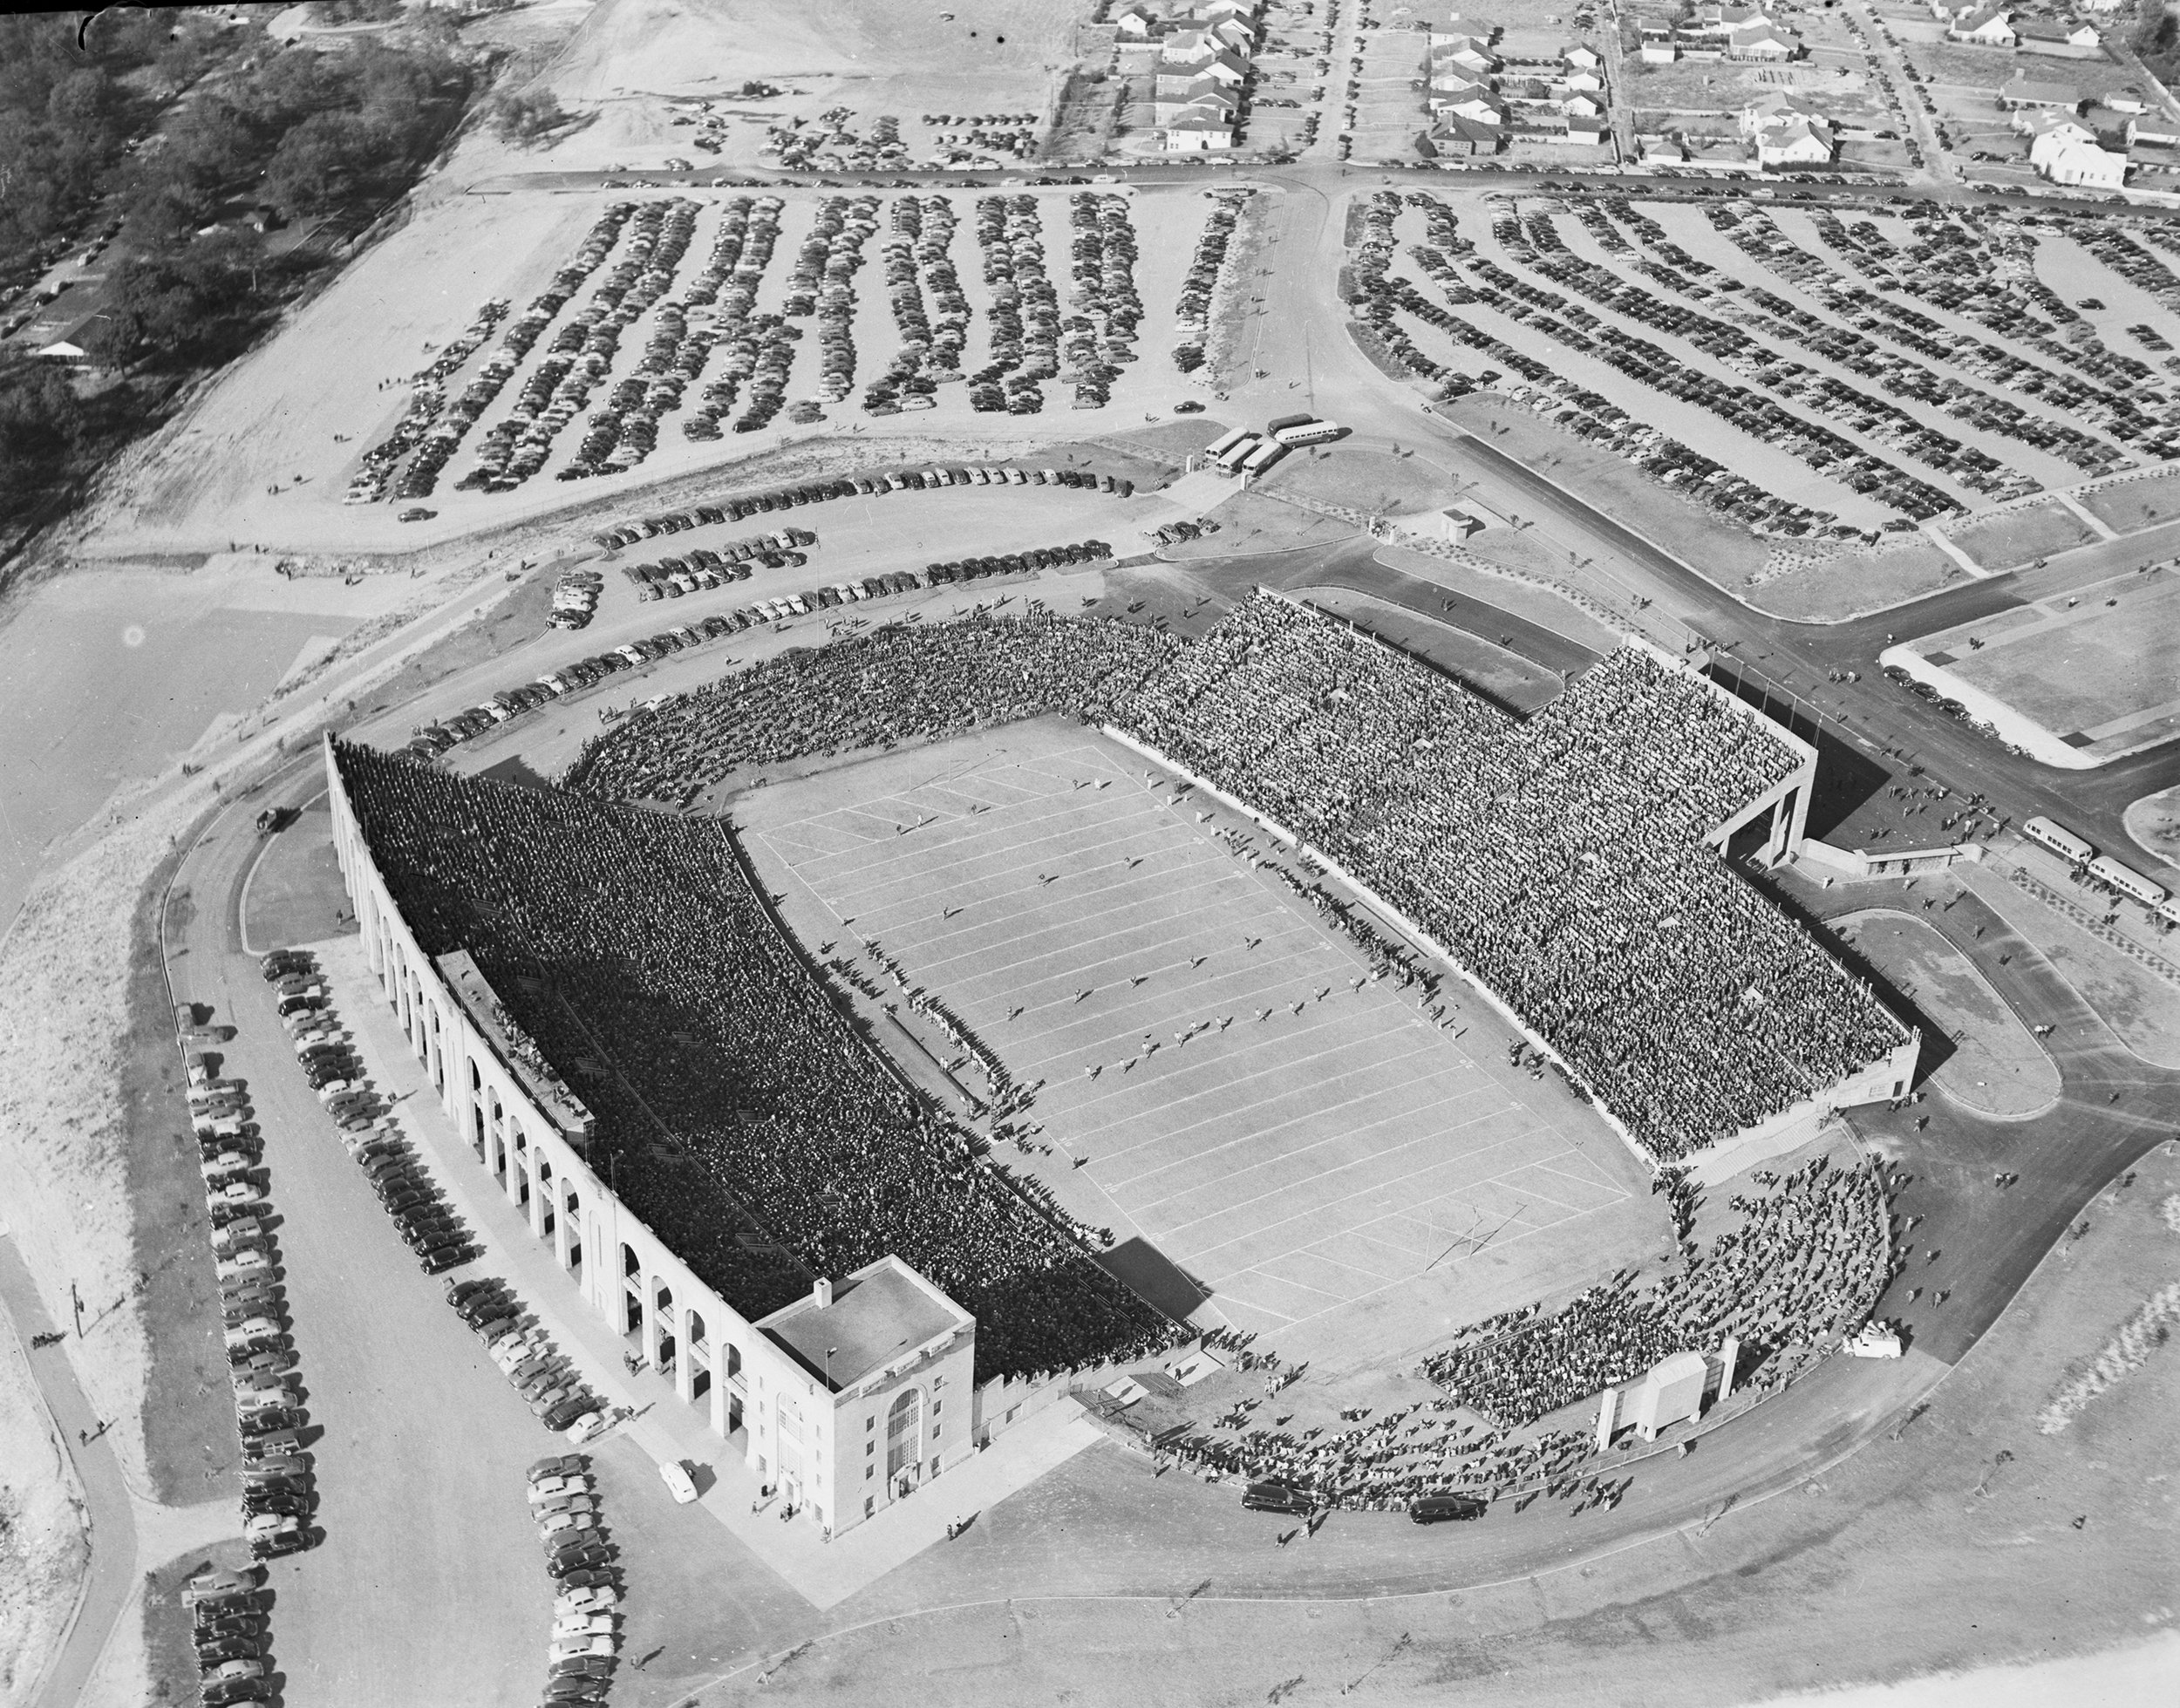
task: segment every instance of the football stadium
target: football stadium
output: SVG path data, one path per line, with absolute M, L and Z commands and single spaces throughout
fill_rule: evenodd
M 1524 719 L 1342 620 L 1260 591 L 1196 642 L 1113 619 L 1030 614 L 882 627 L 772 657 L 610 725 L 550 789 L 517 787 L 330 740 L 336 843 L 372 967 L 464 1134 L 584 1293 L 758 1470 L 828 1527 L 848 1527 L 944 1470 L 1042 1400 L 1209 1334 L 1278 1336 L 1410 1282 L 1429 1251 L 1489 1222 L 1509 1242 L 1584 1228 L 1644 1184 L 1672 1195 L 1687 1263 L 1648 1289 L 1623 1269 L 1547 1318 L 1521 1307 L 1437 1335 L 1421 1364 L 1450 1410 L 1502 1434 L 1692 1349 L 1806 1344 L 1860 1328 L 1888 1269 L 1886 1200 L 1875 1172 L 1809 1163 L 1734 1204 L 1746 1219 L 1707 1255 L 1685 1241 L 1689 1165 L 1804 1131 L 1828 1110 L 1901 1093 L 1913 1077 L 1917 1036 L 1728 861 L 1790 853 L 1814 783 L 1815 752 L 1682 662 L 1631 642 Z M 1433 1436 L 1428 1466 L 1260 1432 L 1197 1454 L 1366 1506 L 1500 1474 Z M 852 1445 L 885 1429 L 885 1480 Z

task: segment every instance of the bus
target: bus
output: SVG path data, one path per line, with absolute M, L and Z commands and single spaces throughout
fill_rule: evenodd
M 1283 445 L 1289 446 L 1305 446 L 1342 437 L 1346 431 L 1333 423 L 1319 419 L 1309 419 L 1299 423 L 1275 427 L 1271 435 Z
M 1246 478 L 1255 478 L 1265 473 L 1287 453 L 1287 446 L 1274 440 L 1260 441 L 1241 464 L 1239 472 Z
M 2025 834 L 2077 866 L 2088 864 L 2097 854 L 2094 845 L 2047 818 L 2036 816 L 2027 820 L 2022 827 Z
M 1211 461 L 1217 462 L 1229 452 L 1246 439 L 1253 438 L 1253 433 L 1249 429 L 1237 427 L 1231 430 L 1207 446 L 1203 454 Z
M 2099 855 L 2087 861 L 2087 870 L 2106 885 L 2154 908 L 2169 900 L 2170 892 L 2163 887 L 2108 856 Z
M 1244 432 L 1239 439 L 1213 459 L 1214 466 L 1223 473 L 1231 474 L 1241 469 L 1246 460 L 1264 441 L 1254 432 Z

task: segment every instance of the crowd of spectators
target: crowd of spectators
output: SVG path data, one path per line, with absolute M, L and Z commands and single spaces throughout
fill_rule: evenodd
M 611 800 L 679 800 L 743 767 L 939 738 L 1050 711 L 1104 719 L 1121 698 L 1179 654 L 1181 642 L 1158 630 L 1112 619 L 1068 618 L 1034 612 L 1018 617 L 988 614 L 937 625 L 890 624 L 816 648 L 794 648 L 629 720 L 590 743 L 567 777 L 569 786 Z
M 1728 1201 L 1739 1223 L 1703 1249 L 1686 1236 L 1690 1210 L 1677 1200 L 1690 1188 L 1676 1181 L 1676 1228 L 1682 1231 L 1682 1260 L 1652 1287 L 1638 1291 L 1625 1272 L 1587 1290 L 1559 1311 L 1543 1316 L 1529 1308 L 1475 1324 L 1454 1345 L 1426 1359 L 1421 1371 L 1454 1401 L 1507 1428 L 1521 1427 L 1561 1407 L 1638 1377 L 1671 1353 L 1687 1348 L 1716 1350 L 1729 1336 L 1740 1342 L 1741 1373 L 1762 1369 L 1788 1348 L 1821 1348 L 1855 1333 L 1866 1323 L 1894 1269 L 1890 1202 L 1876 1165 L 1836 1167 L 1822 1155 L 1782 1177 L 1765 1170 L 1752 1177 L 1759 1191 Z
M 1686 1242 L 1681 1262 L 1654 1286 L 1638 1290 L 1625 1271 L 1549 1315 L 1528 1306 L 1471 1324 L 1455 1345 L 1425 1360 L 1420 1372 L 1442 1391 L 1430 1400 L 1378 1413 L 1352 1406 L 1339 1415 L 1345 1428 L 1294 1427 L 1292 1415 L 1250 1420 L 1281 1406 L 1296 1371 L 1281 1371 L 1277 1354 L 1251 1355 L 1268 1371 L 1263 1396 L 1244 1398 L 1210 1426 L 1159 1439 L 1158 1449 L 1200 1472 L 1278 1481 L 1320 1506 L 1386 1511 L 1438 1493 L 1577 1499 L 1577 1512 L 1616 1498 L 1598 1478 L 1580 1469 L 1595 1452 L 1595 1433 L 1580 1420 L 1535 1431 L 1551 1412 L 1639 1378 L 1665 1358 L 1686 1347 L 1715 1351 L 1729 1336 L 1739 1339 L 1736 1387 L 1775 1385 L 1795 1358 L 1816 1355 L 1864 1324 L 1893 1267 L 1890 1205 L 1876 1165 L 1836 1167 L 1822 1156 L 1783 1176 L 1764 1171 L 1752 1177 L 1757 1190 L 1729 1201 L 1738 1224 L 1704 1249 Z M 1675 1180 L 1676 1202 L 1693 1189 Z
M 1171 1342 L 1176 1328 L 1107 1274 L 1084 1244 L 892 1072 L 768 910 L 727 825 L 615 806 L 580 793 L 527 790 L 441 772 L 345 744 L 336 756 L 358 825 L 397 904 L 426 955 L 467 948 L 523 1031 L 573 1079 L 597 1120 L 591 1164 L 707 1284 L 752 1320 L 806 1292 L 811 1275 L 839 1276 L 890 1252 L 910 1264 L 978 1317 L 978 1376 L 1026 1378 L 1143 1354 Z M 995 624 L 980 657 L 997 660 L 1010 631 L 1045 626 Z
M 1420 925 L 1520 1015 L 1658 1160 L 1667 1162 L 1805 1100 L 1897 1047 L 1906 1035 L 1872 993 L 1730 869 L 1705 835 L 1796 768 L 1794 751 L 1698 677 L 1631 646 L 1614 653 L 1535 717 L 1519 722 L 1402 653 L 1284 598 L 1257 595 L 1124 701 L 1115 722 L 1324 852 Z

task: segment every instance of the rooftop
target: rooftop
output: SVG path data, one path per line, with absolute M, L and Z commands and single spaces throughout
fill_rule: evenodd
M 595 1132 L 595 1119 L 590 1110 L 546 1061 L 537 1045 L 516 1024 L 468 949 L 458 949 L 436 956 L 435 964 L 448 990 L 536 1107 L 552 1121 L 564 1137 L 582 1147 Z
M 974 1319 L 899 1259 L 889 1255 L 835 1284 L 830 1303 L 820 1304 L 815 1292 L 775 1312 L 760 1324 L 814 1376 L 828 1378 L 835 1392 L 971 1324 Z

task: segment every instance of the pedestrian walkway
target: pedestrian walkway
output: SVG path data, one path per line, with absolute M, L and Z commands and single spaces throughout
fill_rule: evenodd
M 611 1432 L 625 1434 L 657 1464 L 676 1461 L 698 1468 L 702 1507 L 814 1608 L 829 1609 L 946 1537 L 948 1526 L 987 1510 L 1101 1439 L 1073 1400 L 1063 1400 L 1014 1426 L 968 1462 L 832 1540 L 806 1515 L 785 1522 L 734 1447 L 711 1431 L 704 1413 L 679 1399 L 671 1382 L 649 1368 L 630 1373 L 623 1361 L 626 1344 L 582 1296 L 575 1279 L 559 1267 L 550 1243 L 532 1235 L 527 1216 L 489 1176 L 444 1111 L 368 968 L 361 938 L 346 936 L 308 945 L 330 979 L 337 1013 L 355 1038 L 372 1083 L 385 1093 L 430 1171 L 485 1248 L 483 1255 L 457 1276 L 493 1274 L 504 1277 L 593 1390 L 624 1415 Z

